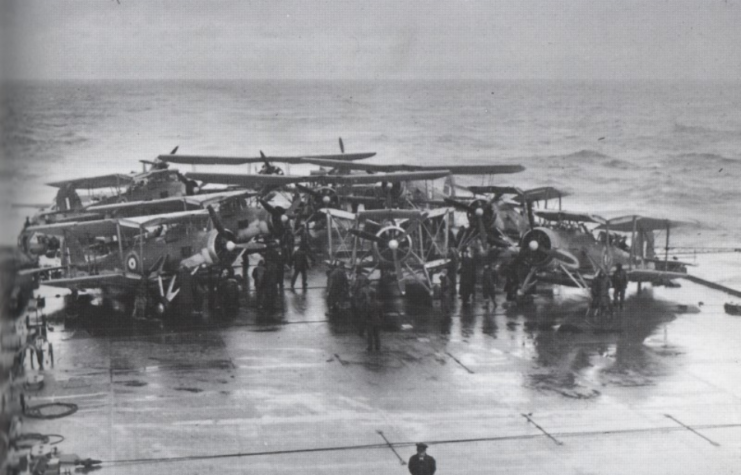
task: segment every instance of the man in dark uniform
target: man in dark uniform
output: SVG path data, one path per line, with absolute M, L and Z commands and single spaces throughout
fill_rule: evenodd
M 435 459 L 426 453 L 427 445 L 423 443 L 416 443 L 417 453 L 410 458 L 408 464 L 409 472 L 413 475 L 434 475 L 436 468 L 436 464 Z
M 291 289 L 294 289 L 298 275 L 301 274 L 302 280 L 302 287 L 305 291 L 307 288 L 307 270 L 309 266 L 309 258 L 307 253 L 304 249 L 300 248 L 294 252 L 292 258 L 294 272 L 291 281 Z
M 482 291 L 485 305 L 488 309 L 490 299 L 494 307 L 496 305 L 495 295 L 496 293 L 496 286 L 498 282 L 498 276 L 496 270 L 489 264 L 485 264 L 482 275 Z
M 335 268 L 331 272 L 329 276 L 328 301 L 328 305 L 330 314 L 334 314 L 338 312 L 348 292 L 348 281 L 344 266 L 341 262 L 337 262 Z
M 364 310 L 365 318 L 367 341 L 367 351 L 380 351 L 380 331 L 383 324 L 383 309 L 381 304 L 378 299 L 375 289 L 370 288 L 367 293 L 367 297 L 366 306 Z
M 461 261 L 460 275 L 461 273 L 460 292 L 461 298 L 464 304 L 468 303 L 470 299 L 475 298 L 476 272 L 476 264 L 472 254 L 469 248 L 467 248 Z
M 253 280 L 256 294 L 256 302 L 259 307 L 262 303 L 262 297 L 263 283 L 265 272 L 265 261 L 261 259 L 253 270 L 252 275 Z
M 444 268 L 439 277 L 440 281 L 440 295 L 441 307 L 442 311 L 446 312 L 450 312 L 450 302 L 453 291 L 454 293 L 454 288 L 452 287 L 451 280 L 448 276 L 448 271 Z
M 622 310 L 624 305 L 625 294 L 628 282 L 628 278 L 627 273 L 623 269 L 621 263 L 616 264 L 616 269 L 612 276 L 613 296 L 613 305 Z
M 447 276 L 450 281 L 451 287 L 451 295 L 457 295 L 457 279 L 459 263 L 459 258 L 457 249 L 450 247 L 448 253 L 449 261 L 446 266 L 447 270 Z

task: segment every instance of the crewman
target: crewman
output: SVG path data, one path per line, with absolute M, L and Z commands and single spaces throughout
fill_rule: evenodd
M 509 302 L 517 300 L 517 294 L 519 287 L 519 277 L 517 271 L 516 265 L 514 260 L 505 266 L 505 275 L 506 279 L 505 283 L 504 288 L 506 295 L 506 300 Z
M 426 453 L 427 445 L 423 443 L 416 443 L 417 453 L 410 458 L 408 464 L 409 472 L 413 475 L 434 475 L 436 468 L 436 463 L 435 459 Z
M 628 278 L 627 274 L 623 268 L 621 263 L 616 263 L 616 269 L 611 278 L 613 290 L 613 305 L 622 310 L 624 305 L 625 294 L 628 282 Z
M 383 308 L 378 298 L 376 290 L 372 288 L 370 288 L 367 293 L 368 296 L 364 314 L 365 314 L 365 320 L 367 340 L 367 351 L 380 351 L 380 331 L 383 324 Z
M 446 313 L 450 311 L 451 297 L 455 289 L 452 287 L 451 280 L 448 276 L 448 272 L 447 269 L 443 269 L 439 277 L 440 283 L 440 295 L 441 309 Z
M 256 293 L 256 304 L 261 307 L 263 298 L 262 296 L 263 284 L 266 269 L 265 265 L 265 261 L 261 259 L 258 263 L 253 270 L 252 275 L 253 280 Z
M 262 307 L 270 310 L 274 309 L 276 304 L 278 301 L 278 284 L 279 286 L 278 277 L 278 263 L 273 259 L 269 259 L 265 266 L 265 270 L 262 281 L 262 288 L 260 292 L 262 295 Z
M 457 279 L 459 264 L 459 260 L 458 250 L 452 246 L 448 251 L 448 256 L 449 260 L 447 264 L 447 276 L 450 281 L 451 296 L 456 295 L 457 291 Z
M 329 276 L 328 299 L 328 305 L 330 314 L 336 314 L 339 310 L 348 292 L 348 281 L 344 266 L 341 262 L 336 262 L 335 268 L 331 272 Z
M 609 288 L 610 284 L 609 280 L 603 271 L 599 270 L 592 282 L 591 293 L 592 299 L 591 308 L 593 309 L 595 317 L 602 317 L 607 313 L 610 308 Z
M 496 295 L 496 286 L 498 283 L 498 276 L 497 272 L 490 264 L 486 264 L 483 269 L 482 276 L 482 290 L 484 301 L 484 305 L 488 308 L 489 304 L 489 300 L 491 300 L 493 306 L 496 306 L 495 293 Z
M 309 267 L 309 258 L 307 253 L 304 249 L 300 248 L 294 252 L 292 257 L 292 261 L 294 272 L 291 281 L 291 289 L 295 289 L 295 285 L 298 275 L 301 274 L 302 280 L 302 286 L 303 290 L 307 290 L 308 285 L 307 282 L 307 271 Z
M 460 273 L 461 277 L 460 288 L 460 295 L 464 304 L 468 304 L 470 299 L 475 298 L 476 272 L 476 264 L 471 251 L 470 248 L 466 248 L 461 262 Z
M 295 246 L 295 237 L 292 230 L 290 226 L 286 226 L 286 228 L 281 240 L 281 245 L 282 251 L 286 264 L 290 265 L 292 259 Z

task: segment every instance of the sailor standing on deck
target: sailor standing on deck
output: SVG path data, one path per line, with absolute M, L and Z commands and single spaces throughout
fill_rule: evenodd
M 628 278 L 627 274 L 623 268 L 621 263 L 618 263 L 611 279 L 613 288 L 613 306 L 619 306 L 619 309 L 623 309 L 625 294 L 628 282 Z
M 470 248 L 466 248 L 463 258 L 461 260 L 460 275 L 461 273 L 460 286 L 460 295 L 464 304 L 468 304 L 470 298 L 475 298 L 476 272 L 476 264 Z
M 450 311 L 450 301 L 451 297 L 454 292 L 454 288 L 451 283 L 451 279 L 448 277 L 448 273 L 447 269 L 443 269 L 439 277 L 440 283 L 440 295 L 441 307 L 442 311 L 446 313 Z
M 417 453 L 410 458 L 408 464 L 409 472 L 413 475 L 434 475 L 436 468 L 436 463 L 434 458 L 426 454 L 427 445 L 423 443 L 416 443 Z
M 491 300 L 493 306 L 496 306 L 495 293 L 496 295 L 496 287 L 498 280 L 498 276 L 496 270 L 491 267 L 490 264 L 486 264 L 483 269 L 482 278 L 482 291 L 485 305 L 488 309 L 489 304 L 489 300 Z
M 383 308 L 377 296 L 376 290 L 371 287 L 367 292 L 367 301 L 365 309 L 364 308 L 367 339 L 367 351 L 380 351 L 380 331 L 383 324 Z
M 304 249 L 300 248 L 293 253 L 292 260 L 294 272 L 291 281 L 291 289 L 294 289 L 297 278 L 301 273 L 302 281 L 302 286 L 303 290 L 307 290 L 307 270 L 309 266 L 309 257 L 307 252 Z

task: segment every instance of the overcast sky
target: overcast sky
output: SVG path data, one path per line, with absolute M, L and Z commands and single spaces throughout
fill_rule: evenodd
M 2 0 L 0 43 L 3 51 L 2 70 L 5 77 L 44 79 L 100 79 L 104 78 L 191 79 L 417 79 L 634 79 L 741 80 L 741 0 L 506 0 L 472 1 L 434 0 L 419 1 L 383 0 L 364 1 L 134 0 L 51 0 Z

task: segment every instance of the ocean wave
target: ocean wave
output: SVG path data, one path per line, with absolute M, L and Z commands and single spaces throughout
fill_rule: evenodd
M 699 135 L 718 134 L 722 134 L 741 135 L 741 129 L 728 129 L 716 128 L 698 125 L 688 125 L 676 122 L 675 121 L 672 131 L 678 134 L 695 134 Z
M 699 165 L 704 166 L 711 165 L 717 165 L 721 166 L 725 165 L 729 166 L 741 164 L 741 160 L 727 157 L 718 154 L 710 153 L 685 153 L 683 154 L 671 155 L 669 158 L 671 162 L 686 165 Z

